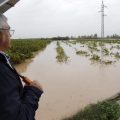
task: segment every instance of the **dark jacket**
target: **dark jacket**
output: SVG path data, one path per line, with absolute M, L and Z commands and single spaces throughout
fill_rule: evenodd
M 36 109 L 37 111 L 39 99 L 43 91 L 42 91 L 37 88 L 33 86 L 23 86 L 19 77 L 15 70 L 14 70 L 8 65 L 4 56 L 5 55 L 0 54 L 0 120 L 34 120 L 35 114 Z

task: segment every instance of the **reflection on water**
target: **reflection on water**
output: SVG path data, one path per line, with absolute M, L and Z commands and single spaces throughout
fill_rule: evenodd
M 99 64 L 100 65 L 91 65 L 90 61 L 84 57 L 77 56 L 74 49 L 68 45 L 62 42 L 61 41 L 61 45 L 64 49 L 66 53 L 70 58 L 70 62 L 66 64 L 58 64 L 56 60 L 57 53 L 56 52 L 56 42 L 53 42 L 49 45 L 48 45 L 44 52 L 39 53 L 30 63 L 24 65 L 25 64 L 21 64 L 17 69 L 21 70 L 25 70 L 23 74 L 33 79 L 39 80 L 39 82 L 43 85 L 44 91 L 44 93 L 41 99 L 40 98 L 40 103 L 39 108 L 36 114 L 36 119 L 39 120 L 60 120 L 65 117 L 73 114 L 88 104 L 97 102 L 98 100 L 102 100 L 111 96 L 119 92 L 120 88 L 120 64 L 118 63 L 105 67 Z M 25 67 L 27 67 L 26 71 L 25 68 Z
M 27 71 L 28 66 L 34 61 L 34 58 L 31 58 L 26 60 L 21 64 L 19 64 L 15 65 L 15 67 L 20 74 L 21 72 L 21 74 Z M 39 52 L 34 52 L 33 55 L 34 57 L 43 51 L 37 51 Z
M 29 64 L 32 63 L 33 60 L 31 59 L 27 60 L 24 62 L 24 63 L 16 65 L 15 67 L 18 71 L 20 73 L 24 73 L 26 71 Z

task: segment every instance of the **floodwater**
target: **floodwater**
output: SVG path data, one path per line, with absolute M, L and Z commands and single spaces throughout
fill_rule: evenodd
M 16 67 L 22 74 L 27 76 L 32 79 L 38 80 L 43 86 L 44 90 L 44 93 L 41 98 L 39 104 L 39 108 L 36 113 L 36 120 L 60 120 L 65 117 L 72 115 L 89 104 L 91 103 L 95 103 L 102 100 L 112 96 L 120 91 L 120 65 L 118 61 L 118 63 L 107 66 L 97 65 L 98 64 L 93 65 L 86 57 L 83 57 L 76 55 L 75 50 L 71 47 L 65 44 L 66 43 L 61 43 L 61 44 L 69 58 L 69 59 L 68 63 L 58 63 L 56 59 L 56 42 L 52 42 L 43 52 L 38 52 L 34 58 L 30 60 L 28 60 L 24 63 L 17 66 Z

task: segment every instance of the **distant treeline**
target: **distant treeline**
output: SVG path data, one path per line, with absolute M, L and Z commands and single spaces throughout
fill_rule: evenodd
M 87 35 L 75 37 L 70 37 L 73 39 L 98 39 L 102 38 L 97 36 L 99 35 L 96 34 L 92 34 L 94 35 Z M 108 35 L 105 37 L 103 38 L 108 39 L 120 39 L 120 35 L 114 34 L 112 35 Z
M 69 40 L 71 39 L 67 36 L 68 37 L 54 37 L 50 39 L 52 40 Z
M 83 36 L 78 36 L 78 38 L 84 38 L 93 39 L 91 38 L 95 39 L 99 39 L 100 37 L 99 38 L 97 34 L 93 34 L 95 35 Z M 120 39 L 120 35 L 114 34 L 112 35 L 108 35 L 104 38 L 109 39 L 109 38 L 112 39 Z
M 63 37 L 59 36 L 57 37 L 48 38 L 46 39 L 55 40 L 70 40 L 83 39 L 101 39 L 101 37 L 99 37 L 96 33 L 94 34 L 89 35 L 85 35 L 74 37 L 76 36 L 72 36 L 68 37 L 70 36 Z M 114 34 L 112 35 L 108 35 L 105 37 L 103 38 L 106 39 L 120 39 L 120 35 Z
M 78 40 L 83 39 L 101 39 L 101 37 L 99 37 L 97 33 L 89 35 L 75 36 L 63 36 L 65 37 L 61 36 L 56 37 L 42 38 L 29 38 L 28 40 L 38 40 L 42 39 L 43 40 L 48 40 L 52 41 L 56 40 L 54 41 L 58 40 L 56 41 L 63 40 L 75 40 L 80 39 Z M 108 35 L 105 37 L 103 38 L 106 39 L 120 39 L 120 35 L 114 34 L 112 35 Z M 21 39 L 21 40 L 25 40 L 27 39 Z M 20 39 L 19 39 L 19 40 L 20 40 Z

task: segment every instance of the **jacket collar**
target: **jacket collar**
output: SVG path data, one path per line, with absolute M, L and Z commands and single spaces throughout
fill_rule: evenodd
M 6 54 L 2 51 L 0 51 L 1 54 Z
M 5 52 L 1 51 L 0 50 L 0 55 L 3 55 L 1 56 L 5 58 L 5 62 L 8 62 L 6 61 L 10 60 L 10 58 Z
M 5 62 L 7 62 L 5 55 L 5 53 L 0 51 L 0 61 Z
M 15 68 L 14 67 L 13 65 L 12 68 L 8 65 L 6 57 L 7 57 L 5 53 L 1 52 L 0 53 L 0 61 L 6 64 L 7 68 L 8 66 L 9 68 L 10 69 L 16 74 L 19 76 L 19 75 Z

